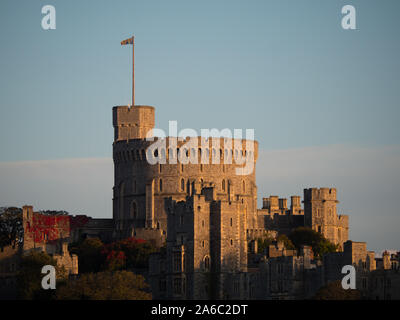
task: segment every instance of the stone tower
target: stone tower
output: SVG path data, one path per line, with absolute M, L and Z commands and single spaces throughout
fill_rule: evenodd
M 186 197 L 185 201 L 175 201 L 170 198 L 165 200 L 168 217 L 166 278 L 167 288 L 167 296 L 176 299 L 222 299 L 229 285 L 230 275 L 247 271 L 247 259 L 246 218 L 244 214 L 244 205 L 241 198 L 231 200 L 218 198 L 214 184 L 201 188 L 200 182 L 195 180 L 191 195 Z
M 257 228 L 257 217 L 256 213 L 257 191 L 255 180 L 255 164 L 258 154 L 258 145 L 256 141 L 240 139 L 211 138 L 195 137 L 190 140 L 197 139 L 197 146 L 186 149 L 186 154 L 197 159 L 197 163 L 182 164 L 176 157 L 177 151 L 187 148 L 188 140 L 174 137 L 166 137 L 164 146 L 156 153 L 164 156 L 165 163 L 150 164 L 147 160 L 147 152 L 150 145 L 163 139 L 154 138 L 154 142 L 145 139 L 154 127 L 155 113 L 154 108 L 149 106 L 118 106 L 113 108 L 114 141 L 113 146 L 114 174 L 113 203 L 113 218 L 115 225 L 115 238 L 124 238 L 133 236 L 147 240 L 157 240 L 159 244 L 165 240 L 167 228 L 167 214 L 164 204 L 164 199 L 170 197 L 177 201 L 183 201 L 190 195 L 195 179 L 204 187 L 207 183 L 215 183 L 215 192 L 221 199 L 232 200 L 242 196 L 244 207 L 243 212 L 247 219 L 247 225 L 252 228 Z M 254 169 L 249 175 L 237 175 L 236 169 L 243 168 L 244 164 L 238 164 L 233 161 L 224 161 L 238 155 L 249 161 L 254 161 Z M 255 144 L 251 151 L 247 147 L 249 141 Z M 218 157 L 220 162 L 214 163 L 214 157 Z
M 309 227 L 316 231 L 321 233 L 322 235 L 333 243 L 338 245 L 343 249 L 343 243 L 348 240 L 348 215 L 338 215 L 336 204 L 339 202 L 336 197 L 336 188 L 310 188 L 308 189 L 304 189 L 304 223 L 306 227 Z

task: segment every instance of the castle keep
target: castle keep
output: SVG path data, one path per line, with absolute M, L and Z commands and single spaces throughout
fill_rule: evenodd
M 152 165 L 147 161 L 146 150 L 154 142 L 145 140 L 147 132 L 154 128 L 154 108 L 147 106 L 113 107 L 114 142 L 113 147 L 113 152 L 115 179 L 113 193 L 113 216 L 115 224 L 116 237 L 138 236 L 147 239 L 155 239 L 158 243 L 160 238 L 165 238 L 167 230 L 167 218 L 168 214 L 165 204 L 165 198 L 171 198 L 176 201 L 185 201 L 186 197 L 192 194 L 196 184 L 198 194 L 206 186 L 214 189 L 215 196 L 226 201 L 230 201 L 240 199 L 243 206 L 242 214 L 246 221 L 246 225 L 253 229 L 257 228 L 256 194 L 255 171 L 248 175 L 236 175 L 235 170 L 239 165 L 224 161 L 228 156 L 232 157 L 232 142 L 228 146 L 227 139 L 222 138 L 205 140 L 201 137 L 197 137 L 199 147 L 185 150 L 190 157 L 198 157 L 198 164 L 183 164 L 177 159 L 179 151 L 186 144 L 187 140 L 180 141 L 171 137 L 166 138 L 166 148 L 155 151 L 164 155 L 167 163 Z M 247 140 L 234 140 L 233 145 L 241 145 L 240 151 L 244 157 L 249 156 L 245 148 Z M 257 158 L 257 143 L 255 142 L 253 157 L 255 162 Z M 213 163 L 213 159 L 218 154 L 220 164 Z

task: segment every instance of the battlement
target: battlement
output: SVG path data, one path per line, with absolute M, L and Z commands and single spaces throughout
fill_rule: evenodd
M 268 209 L 273 211 L 276 210 L 287 210 L 288 208 L 288 200 L 285 198 L 279 198 L 279 196 L 275 196 L 271 195 L 270 197 L 264 197 L 263 200 L 263 205 L 262 209 Z M 290 208 L 293 209 L 301 209 L 300 196 L 291 196 L 291 201 Z
M 154 155 L 155 157 L 160 156 L 168 162 L 171 160 L 178 160 L 178 151 L 185 152 L 191 158 L 198 157 L 198 162 L 211 163 L 232 164 L 238 159 L 242 159 L 246 161 L 252 160 L 256 161 L 258 157 L 258 141 L 251 141 L 255 144 L 248 149 L 247 142 L 250 140 L 242 139 L 232 139 L 230 143 L 226 143 L 226 138 L 215 138 L 205 139 L 202 137 L 194 137 L 180 140 L 175 137 L 166 137 L 165 139 L 158 137 L 154 137 L 154 141 L 147 141 L 143 139 L 134 138 L 122 139 L 114 140 L 114 145 L 113 156 L 115 161 L 123 161 L 146 160 L 146 155 L 147 149 L 152 143 L 160 142 L 159 148 Z M 197 147 L 194 143 L 192 144 L 188 141 L 197 142 Z M 117 128 L 120 133 L 122 128 Z
M 309 189 L 304 189 L 304 201 L 321 200 L 331 200 L 336 201 L 336 188 L 307 188 Z
M 126 106 L 114 106 L 113 109 L 114 142 L 115 141 L 134 139 L 144 139 L 149 131 L 154 128 L 155 122 L 155 108 L 151 106 L 136 106 L 132 107 Z

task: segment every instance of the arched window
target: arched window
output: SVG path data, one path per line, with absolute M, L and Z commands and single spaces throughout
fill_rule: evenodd
M 185 189 L 185 182 L 183 178 L 181 180 L 181 191 L 184 191 Z
M 204 267 L 205 271 L 209 271 L 210 269 L 210 258 L 209 256 L 205 256 L 204 259 Z
M 222 180 L 222 190 L 225 191 L 225 180 Z

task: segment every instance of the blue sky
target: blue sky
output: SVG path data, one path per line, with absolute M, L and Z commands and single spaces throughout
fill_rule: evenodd
M 325 170 L 342 170 L 342 179 L 333 179 L 339 190 L 341 181 L 348 181 L 352 168 L 367 160 L 370 169 L 361 176 L 371 175 L 371 179 L 339 192 L 351 201 L 357 190 L 373 189 L 376 199 L 362 199 L 371 203 L 361 209 L 342 201 L 343 209 L 359 218 L 376 215 L 374 203 L 382 203 L 379 215 L 392 226 L 400 223 L 396 200 L 399 195 L 397 180 L 387 183 L 385 165 L 397 150 L 400 134 L 398 129 L 400 85 L 399 1 L 356 0 L 248 1 L 20 1 L 1 0 L 0 5 L 0 149 L 0 162 L 8 165 L 16 162 L 111 157 L 113 136 L 111 106 L 129 104 L 131 93 L 131 49 L 120 45 L 120 41 L 135 33 L 136 103 L 156 106 L 156 127 L 167 129 L 169 120 L 177 120 L 180 128 L 253 128 L 262 151 L 292 150 L 295 158 L 299 153 L 339 145 L 348 147 L 350 165 L 347 173 L 342 162 L 333 162 Z M 258 178 L 259 189 L 266 193 L 301 193 L 308 182 L 332 186 L 332 179 L 321 180 L 321 172 L 311 171 L 317 179 L 290 180 L 279 186 L 279 178 L 272 184 L 264 175 Z M 111 194 L 101 195 L 110 199 L 105 207 L 93 206 L 97 195 L 93 193 L 80 206 L 72 209 L 100 216 L 110 216 Z M 347 4 L 353 4 L 357 11 L 357 30 L 350 31 L 341 29 L 341 7 Z M 41 7 L 50 3 L 56 7 L 57 30 L 44 31 L 41 27 Z M 52 195 L 55 203 L 44 200 L 37 206 L 58 205 L 65 210 L 70 205 L 61 193 Z M 374 162 L 361 156 L 356 163 L 349 150 L 370 150 L 364 156 L 379 153 Z M 380 244 L 379 235 L 363 236 L 361 228 L 356 240 L 372 240 L 377 248 Z M 377 177 L 372 178 L 374 168 L 382 169 L 381 184 L 375 190 L 372 186 Z M 400 240 L 394 230 L 389 241 L 381 244 L 396 247 Z M 8 192 L 8 200 L 1 197 L 0 202 L 17 204 L 21 199 Z M 0 184 L 6 191 L 9 181 L 0 175 Z M 27 188 L 25 198 L 34 201 L 32 190 Z M 317 166 L 320 153 L 316 153 L 310 166 Z M 258 167 L 269 167 L 268 156 Z M 275 171 L 283 174 L 289 168 L 279 167 Z

